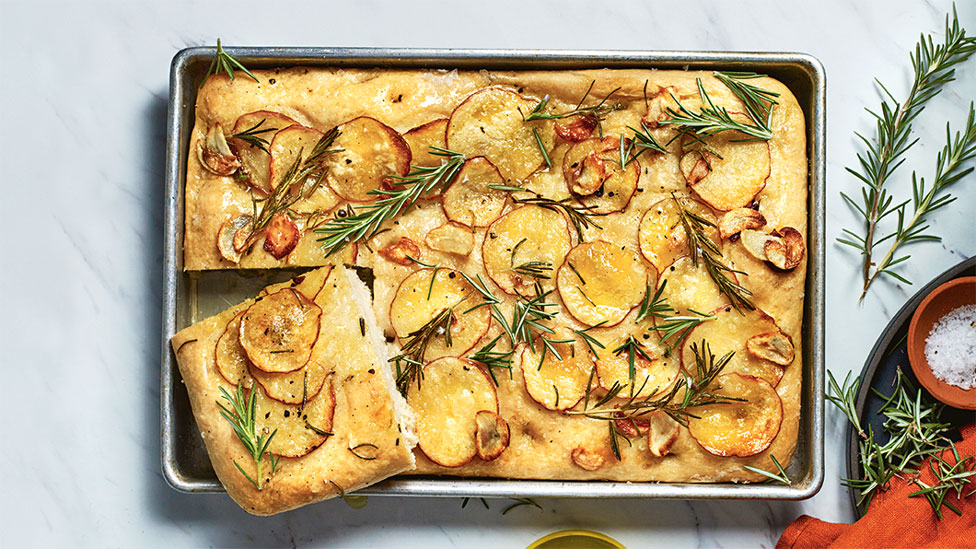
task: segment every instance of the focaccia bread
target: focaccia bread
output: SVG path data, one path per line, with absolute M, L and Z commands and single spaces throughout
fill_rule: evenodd
M 796 446 L 802 381 L 801 334 L 807 239 L 807 166 L 804 115 L 788 88 L 770 77 L 656 70 L 471 71 L 296 68 L 253 72 L 259 79 L 212 77 L 199 92 L 188 165 L 184 262 L 188 270 L 317 266 L 334 258 L 373 270 L 372 305 L 380 329 L 403 350 L 392 363 L 400 389 L 418 417 L 418 474 L 522 478 L 689 482 L 762 481 L 746 464 L 775 471 L 771 456 L 786 466 Z M 426 195 L 410 197 L 410 189 L 428 184 Z
M 350 492 L 414 467 L 413 418 L 394 385 L 387 366 L 388 352 L 369 310 L 368 291 L 352 272 L 339 265 L 324 267 L 264 289 L 260 295 L 178 332 L 171 341 L 195 417 L 215 471 L 230 496 L 250 514 L 269 515 Z M 257 439 L 258 461 L 243 441 Z M 243 428 L 244 437 L 237 433 L 231 419 Z

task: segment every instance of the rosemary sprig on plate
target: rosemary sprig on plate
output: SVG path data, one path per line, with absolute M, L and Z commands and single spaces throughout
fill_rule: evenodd
M 378 232 L 383 223 L 406 212 L 422 197 L 433 191 L 444 191 L 453 180 L 465 161 L 463 154 L 438 147 L 431 146 L 431 154 L 442 157 L 442 165 L 434 167 L 414 167 L 405 177 L 391 176 L 398 180 L 394 183 L 398 188 L 390 190 L 375 190 L 369 192 L 381 197 L 374 202 L 355 208 L 355 214 L 333 219 L 314 231 L 323 235 L 319 240 L 329 256 L 337 252 L 349 243 L 371 237 Z
M 705 227 L 715 227 L 714 223 L 685 209 L 672 192 L 672 197 L 679 210 L 681 223 L 687 236 L 690 255 L 693 265 L 697 267 L 701 262 L 709 276 L 716 284 L 720 292 L 728 297 L 732 306 L 741 313 L 743 309 L 753 310 L 756 306 L 750 301 L 751 292 L 733 280 L 729 275 L 739 274 L 746 275 L 741 271 L 735 270 L 725 265 L 722 261 L 722 254 L 718 247 L 705 233 Z
M 396 384 L 401 393 L 405 394 L 410 383 L 416 381 L 419 388 L 423 376 L 422 371 L 426 351 L 433 338 L 439 335 L 443 335 L 447 346 L 452 347 L 451 327 L 453 319 L 454 307 L 449 307 L 440 312 L 424 325 L 408 335 L 401 348 L 401 352 L 389 360 L 395 364 L 396 372 Z
M 270 154 L 268 147 L 270 142 L 260 134 L 271 132 L 276 132 L 280 128 L 262 128 L 267 119 L 261 119 L 258 123 L 247 129 L 232 135 L 231 137 L 242 141 L 265 152 Z
M 728 131 L 736 131 L 748 137 L 737 141 L 768 140 L 772 138 L 772 130 L 770 126 L 772 107 L 775 103 L 776 94 L 744 82 L 746 80 L 763 76 L 752 73 L 732 73 L 714 72 L 715 76 L 724 84 L 744 103 L 749 123 L 735 119 L 725 107 L 717 106 L 705 90 L 700 78 L 696 79 L 699 95 L 702 105 L 699 112 L 693 112 L 686 107 L 672 94 L 671 96 L 678 108 L 667 107 L 666 111 L 670 118 L 660 121 L 661 125 L 674 125 L 691 130 L 697 135 L 705 137 Z
M 665 279 L 651 298 L 650 285 L 646 286 L 645 294 L 637 314 L 636 322 L 640 322 L 644 319 L 652 316 L 662 320 L 656 324 L 651 326 L 647 330 L 659 332 L 659 340 L 662 345 L 666 344 L 664 355 L 669 356 L 673 351 L 695 327 L 705 321 L 715 319 L 714 315 L 705 314 L 689 308 L 689 311 L 697 316 L 683 315 L 673 315 L 675 309 L 670 306 L 662 295 L 667 283 Z
M 226 74 L 231 80 L 235 80 L 234 70 L 240 70 L 257 82 L 261 82 L 251 72 L 232 56 L 225 51 L 222 47 L 220 37 L 217 40 L 217 50 L 214 58 L 200 86 L 202 88 L 212 75 L 222 72 Z
M 860 299 L 863 300 L 870 285 L 883 273 L 907 284 L 912 283 L 904 277 L 891 269 L 912 256 L 904 255 L 896 258 L 895 253 L 902 245 L 922 241 L 941 241 L 940 237 L 929 232 L 928 216 L 934 212 L 954 201 L 955 197 L 944 193 L 947 187 L 974 171 L 973 166 L 963 169 L 963 165 L 976 157 L 976 112 L 971 102 L 965 129 L 953 137 L 947 123 L 946 144 L 937 156 L 935 178 L 931 187 L 927 191 L 924 178 L 918 178 L 914 171 L 912 175 L 913 190 L 911 219 L 906 217 L 908 201 L 903 202 L 892 209 L 897 215 L 897 224 L 894 232 L 875 240 L 875 246 L 890 239 L 891 243 L 887 252 L 875 265 L 863 288 Z M 865 253 L 867 244 L 859 235 L 845 229 L 846 237 L 837 238 L 839 242 Z
M 965 29 L 961 28 L 954 6 L 951 20 L 946 16 L 944 41 L 936 46 L 931 35 L 921 36 L 910 58 L 914 72 L 912 85 L 904 101 L 899 102 L 885 86 L 876 80 L 884 95 L 879 112 L 867 110 L 876 120 L 875 134 L 872 139 L 856 133 L 867 149 L 858 155 L 859 167 L 846 169 L 862 183 L 860 201 L 845 193 L 840 194 L 852 209 L 863 219 L 863 234 L 847 229 L 838 241 L 859 251 L 863 261 L 862 270 L 863 289 L 860 300 L 864 298 L 868 289 L 879 272 L 907 282 L 890 269 L 901 261 L 889 259 L 887 264 L 877 263 L 874 258 L 875 248 L 883 241 L 897 236 L 902 230 L 881 237 L 879 224 L 883 219 L 904 209 L 906 202 L 895 203 L 886 186 L 892 175 L 904 161 L 904 155 L 918 140 L 911 140 L 912 123 L 930 100 L 940 93 L 943 86 L 955 80 L 954 70 L 957 65 L 967 60 L 976 50 L 976 38 L 967 36 Z
M 276 470 L 280 457 L 270 453 L 267 449 L 278 429 L 267 435 L 263 433 L 259 434 L 256 427 L 256 392 L 252 388 L 249 397 L 245 398 L 242 384 L 238 384 L 236 391 L 233 395 L 222 386 L 218 387 L 222 398 L 227 401 L 227 405 L 217 400 L 220 410 L 220 414 L 232 427 L 236 435 L 253 459 L 256 467 L 256 479 L 251 477 L 234 459 L 234 464 L 244 477 L 258 490 L 263 490 L 264 483 L 262 474 L 264 456 L 267 454 L 272 468 L 271 472 L 272 476 Z
M 570 202 L 570 199 L 555 200 L 539 196 L 534 197 L 522 198 L 514 198 L 514 202 L 521 204 L 529 204 L 538 206 L 552 211 L 563 212 L 567 215 L 577 235 L 578 241 L 582 242 L 583 230 L 587 227 L 593 227 L 602 230 L 602 227 L 591 219 L 595 214 L 590 213 L 591 207 L 582 206 L 578 206 Z

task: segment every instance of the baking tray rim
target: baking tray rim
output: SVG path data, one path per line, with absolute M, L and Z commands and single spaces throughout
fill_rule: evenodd
M 802 392 L 800 434 L 809 429 L 809 472 L 800 486 L 725 483 L 715 484 L 603 481 L 564 481 L 464 478 L 396 477 L 360 491 L 364 495 L 511 497 L 641 497 L 667 499 L 770 499 L 797 500 L 809 498 L 818 492 L 824 481 L 824 394 L 825 254 L 826 76 L 822 63 L 812 54 L 789 52 L 756 52 L 504 49 L 420 49 L 319 47 L 229 47 L 224 50 L 250 66 L 328 65 L 422 67 L 449 68 L 459 63 L 497 69 L 512 68 L 555 69 L 607 67 L 616 68 L 630 67 L 672 69 L 719 68 L 723 65 L 796 67 L 810 79 L 810 102 L 802 105 L 807 117 L 809 180 L 808 260 L 804 320 L 804 366 L 811 372 L 812 384 Z M 204 493 L 224 491 L 219 482 L 189 478 L 180 469 L 175 458 L 174 417 L 172 400 L 178 376 L 168 339 L 177 332 L 177 284 L 182 272 L 182 188 L 186 160 L 182 145 L 190 129 L 181 124 L 185 109 L 194 109 L 196 87 L 185 83 L 185 71 L 191 63 L 213 59 L 214 47 L 190 47 L 177 52 L 171 64 L 167 128 L 166 183 L 163 244 L 162 349 L 160 380 L 161 440 L 161 470 L 168 485 L 181 492 Z M 813 414 L 806 429 L 802 415 Z

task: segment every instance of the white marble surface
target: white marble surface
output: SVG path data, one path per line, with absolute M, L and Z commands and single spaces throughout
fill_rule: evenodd
M 908 83 L 908 52 L 920 32 L 940 31 L 949 1 L 819 2 L 591 2 L 295 2 L 15 2 L 0 0 L 0 101 L 4 131 L 0 133 L 3 237 L 0 241 L 0 311 L 0 365 L 3 371 L 0 524 L 4 546 L 201 546 L 280 545 L 460 547 L 522 546 L 550 531 L 576 526 L 604 531 L 630 546 L 772 546 L 785 526 L 803 512 L 837 522 L 853 518 L 846 491 L 841 486 L 844 424 L 834 412 L 827 415 L 826 480 L 818 496 L 803 502 L 698 502 L 541 500 L 544 512 L 524 507 L 502 517 L 503 501 L 486 510 L 476 503 L 463 510 L 458 499 L 372 499 L 362 511 L 335 500 L 269 519 L 250 518 L 222 495 L 181 495 L 167 487 L 159 470 L 158 413 L 162 197 L 168 68 L 172 56 L 184 46 L 213 44 L 218 35 L 229 45 L 320 45 L 433 47 L 763 50 L 808 52 L 821 59 L 829 76 L 827 366 L 838 373 L 859 368 L 887 320 L 914 290 L 882 280 L 859 307 L 856 257 L 832 243 L 842 228 L 855 222 L 837 192 L 858 189 L 842 168 L 855 161 L 854 131 L 870 132 L 873 126 L 861 108 L 879 103 L 871 78 L 877 76 L 901 97 Z M 945 241 L 916 247 L 903 272 L 919 285 L 976 251 L 972 213 L 976 204 L 976 180 L 971 176 L 956 189 L 961 198 L 932 223 Z M 911 167 L 930 178 L 947 119 L 958 120 L 976 91 L 976 59 L 915 124 L 921 140 L 892 186 L 906 197 Z M 976 34 L 976 4 L 960 1 L 960 20 Z

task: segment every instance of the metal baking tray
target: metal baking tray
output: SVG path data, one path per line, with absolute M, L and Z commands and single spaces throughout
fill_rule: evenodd
M 227 48 L 228 52 L 250 68 L 304 66 L 526 70 L 601 68 L 632 68 L 758 71 L 776 78 L 789 87 L 799 101 L 806 117 L 809 170 L 808 258 L 803 326 L 803 378 L 798 445 L 787 471 L 793 482 L 791 486 L 756 484 L 635 483 L 602 481 L 557 481 L 438 477 L 396 477 L 359 492 L 370 495 L 508 497 L 641 497 L 654 498 L 805 499 L 817 493 L 823 481 L 824 406 L 825 154 L 825 72 L 819 60 L 801 53 L 733 53 L 725 52 L 502 50 L 350 48 Z M 162 324 L 161 397 L 162 470 L 171 487 L 182 492 L 222 492 L 194 421 L 169 342 L 173 333 L 250 296 L 269 282 L 287 279 L 293 273 L 228 271 L 193 273 L 184 272 L 182 248 L 185 172 L 197 90 L 214 56 L 214 48 L 185 48 L 174 57 L 171 67 L 168 118 Z

